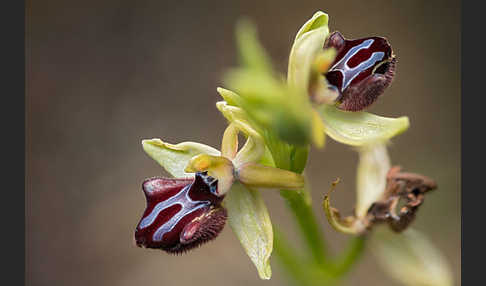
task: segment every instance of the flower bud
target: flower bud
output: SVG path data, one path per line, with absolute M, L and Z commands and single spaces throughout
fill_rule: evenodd
M 182 253 L 215 238 L 224 227 L 228 212 L 221 206 L 222 196 L 217 196 L 217 180 L 207 175 L 207 172 L 197 172 L 194 179 L 149 178 L 143 182 L 143 189 L 147 202 L 147 206 L 141 219 L 136 228 L 135 235 L 136 244 L 140 247 L 155 248 L 161 249 L 169 253 Z
M 329 88 L 341 94 L 337 99 L 338 108 L 349 111 L 360 111 L 372 104 L 384 91 L 391 84 L 395 71 L 396 59 L 393 53 L 390 45 L 385 38 L 379 37 L 371 37 L 352 40 L 347 40 L 338 32 L 334 32 L 328 38 L 323 48 L 335 48 L 337 52 L 336 58 L 325 76 L 329 84 Z

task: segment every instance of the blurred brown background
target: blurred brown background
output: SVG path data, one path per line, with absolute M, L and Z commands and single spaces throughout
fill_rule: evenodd
M 133 245 L 133 232 L 146 204 L 140 188 L 143 178 L 164 174 L 161 168 L 142 151 L 140 139 L 158 137 L 173 143 L 190 140 L 218 147 L 226 122 L 214 106 L 218 98 L 216 90 L 226 69 L 236 65 L 234 25 L 241 16 L 248 16 L 258 25 L 260 37 L 280 71 L 285 72 L 291 44 L 298 29 L 318 9 L 330 14 L 330 31 L 339 30 L 348 38 L 378 35 L 388 37 L 398 57 L 397 75 L 393 84 L 370 111 L 387 116 L 409 115 L 412 128 L 394 139 L 390 150 L 393 162 L 409 170 L 429 175 L 437 180 L 440 188 L 426 199 L 414 227 L 425 232 L 445 254 L 454 272 L 456 284 L 460 285 L 460 191 L 460 1 L 454 1 L 184 1 L 81 1 L 41 0 L 28 3 L 28 70 L 27 119 L 26 268 L 27 285 L 268 285 L 287 285 L 287 278 L 273 259 L 274 276 L 271 281 L 260 281 L 254 268 L 228 226 L 214 242 L 184 256 L 169 256 L 162 252 L 139 249 Z M 329 140 L 325 151 L 312 150 L 307 170 L 313 187 L 314 205 L 333 250 L 338 251 L 348 238 L 331 230 L 320 207 L 320 201 L 330 182 L 339 176 L 344 180 L 334 198 L 336 206 L 349 213 L 353 208 L 357 154 L 349 148 Z M 384 274 L 369 249 L 343 285 L 399 285 Z M 283 225 L 298 246 L 300 242 L 286 208 L 276 192 L 264 193 L 272 219 Z

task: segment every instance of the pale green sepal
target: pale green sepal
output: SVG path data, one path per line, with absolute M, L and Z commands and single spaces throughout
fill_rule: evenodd
M 326 134 L 335 140 L 341 143 L 354 146 L 362 146 L 364 145 L 385 142 L 408 129 L 409 125 L 409 121 L 408 117 L 404 116 L 396 118 L 381 117 L 367 112 L 355 112 L 343 111 L 331 105 L 321 105 L 318 110 L 323 121 Z
M 328 24 L 328 15 L 325 13 L 321 11 L 316 11 L 313 16 L 301 27 L 296 35 L 295 40 L 299 38 L 305 33 L 312 30 L 319 28 L 323 26 L 327 26 Z
M 229 90 L 225 89 L 221 87 L 219 87 L 218 86 L 217 91 L 228 105 L 234 106 L 238 106 L 240 101 L 241 101 L 241 97 L 235 93 Z
M 452 272 L 444 256 L 438 248 L 422 233 L 416 230 L 410 228 L 399 234 L 390 231 L 383 227 L 375 230 L 371 245 L 373 252 L 383 269 L 391 276 L 404 285 L 411 286 L 453 286 L 453 281 Z
M 355 210 L 357 218 L 362 218 L 366 216 L 372 204 L 382 199 L 385 192 L 387 180 L 386 179 L 387 174 L 391 167 L 390 159 L 388 155 L 386 144 L 377 144 L 375 145 L 364 146 L 359 148 L 359 162 L 357 170 L 357 201 Z
M 296 88 L 307 95 L 310 77 L 315 59 L 318 52 L 322 51 L 326 38 L 329 33 L 329 29 L 327 25 L 328 19 L 328 15 L 322 12 L 317 12 L 301 29 L 297 34 L 296 38 L 292 47 L 289 58 L 288 72 L 287 76 L 288 84 Z
M 229 105 L 226 101 L 221 101 L 216 103 L 217 108 L 230 123 L 247 137 L 247 141 L 246 142 L 241 149 L 234 158 L 233 163 L 237 166 L 250 162 L 255 162 L 259 161 L 264 154 L 265 150 L 265 146 L 263 138 L 261 136 L 246 119 L 246 114 L 241 108 Z
M 271 71 L 272 69 L 270 60 L 260 43 L 257 39 L 257 30 L 255 26 L 249 20 L 243 19 L 238 22 L 236 28 L 236 37 L 238 52 L 242 65 L 248 68 L 256 70 L 265 71 Z
M 243 147 L 239 151 L 236 155 L 233 161 L 236 168 L 243 164 L 256 162 L 259 161 L 264 154 L 265 150 L 265 146 L 263 138 L 247 123 L 240 121 L 235 121 L 231 124 L 233 124 L 242 132 L 246 135 L 247 139 Z
M 263 279 L 271 279 L 271 274 L 270 257 L 273 247 L 273 233 L 272 226 L 268 212 L 263 200 L 259 192 L 245 187 L 240 183 L 236 182 L 226 196 L 223 203 L 228 212 L 228 220 L 231 227 L 248 255 L 256 267 L 260 278 Z
M 277 78 L 269 73 L 261 72 L 254 70 L 238 68 L 231 71 L 225 76 L 225 81 L 232 89 L 236 90 L 243 100 L 240 106 L 246 113 L 251 122 L 255 123 L 259 129 L 265 129 L 270 130 L 276 134 L 283 140 L 292 144 L 301 145 L 307 144 L 310 140 L 311 136 L 311 113 L 312 107 L 307 97 L 307 92 L 302 90 L 299 91 L 290 87 L 281 79 Z
M 203 144 L 192 142 L 185 142 L 174 145 L 169 143 L 163 142 L 162 140 L 153 138 L 155 139 L 150 139 L 142 140 L 142 145 L 144 150 L 149 156 L 160 164 L 168 173 L 177 178 L 191 177 L 195 174 L 187 173 L 184 170 L 191 158 L 199 154 L 207 154 L 215 156 L 219 156 L 221 152 L 211 147 Z
M 333 48 L 328 48 L 319 52 L 316 56 L 312 67 L 308 85 L 308 90 L 311 100 L 315 105 L 330 104 L 335 104 L 340 94 L 335 89 L 329 89 L 327 79 L 323 76 L 329 69 L 334 61 L 336 54 L 336 50 Z
M 230 105 L 230 104 L 225 101 L 220 101 L 216 103 L 216 105 L 217 109 L 221 112 L 226 119 L 231 123 L 231 122 L 240 121 L 248 123 L 247 115 L 244 110 L 238 107 Z
M 290 143 L 299 145 L 307 144 L 310 139 L 311 118 L 309 114 L 311 106 L 306 95 L 306 91 L 289 88 L 283 77 L 279 76 L 272 68 L 270 59 L 257 39 L 256 30 L 249 22 L 240 22 L 237 28 L 237 44 L 243 64 L 238 68 L 232 70 L 225 75 L 224 80 L 227 86 L 236 92 L 241 97 L 236 102 L 248 115 L 250 121 L 260 129 L 266 129 L 271 130 L 284 140 Z
M 227 158 L 231 160 L 235 157 L 238 151 L 238 136 L 239 130 L 235 124 L 232 123 L 228 125 L 228 126 L 224 132 L 221 145 L 221 152 L 222 156 Z

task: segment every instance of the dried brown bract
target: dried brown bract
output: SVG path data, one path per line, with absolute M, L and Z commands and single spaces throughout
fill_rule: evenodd
M 329 193 L 324 196 L 323 206 L 328 220 L 335 229 L 342 232 L 352 234 L 364 234 L 372 229 L 373 226 L 378 223 L 387 223 L 395 232 L 400 232 L 406 229 L 414 219 L 419 206 L 423 203 L 426 193 L 437 188 L 436 182 L 430 178 L 419 174 L 401 172 L 401 167 L 395 166 L 390 168 L 386 175 L 386 185 L 382 194 L 375 202 L 371 203 L 366 213 L 361 216 L 355 211 L 354 215 L 342 217 L 337 209 L 330 205 Z M 331 192 L 334 190 L 339 181 L 339 179 L 332 183 Z
M 430 178 L 419 174 L 402 172 L 400 166 L 394 166 L 389 171 L 387 175 L 387 184 L 383 199 L 373 204 L 369 209 L 367 217 L 369 227 L 375 223 L 387 222 L 394 231 L 399 232 L 405 230 L 414 219 L 419 206 L 423 203 L 426 193 L 437 188 L 436 182 Z M 403 206 L 399 206 L 403 199 Z

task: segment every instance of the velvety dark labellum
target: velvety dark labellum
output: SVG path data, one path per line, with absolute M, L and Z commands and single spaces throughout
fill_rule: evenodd
M 207 175 L 207 172 L 197 172 L 194 179 L 151 178 L 144 181 L 142 186 L 147 202 L 147 206 L 141 219 L 136 228 L 135 235 L 136 244 L 141 247 L 162 249 L 170 253 L 181 253 L 198 246 L 216 237 L 225 225 L 227 214 L 226 210 L 221 206 L 222 196 L 217 196 L 217 180 Z
M 353 40 L 347 40 L 338 32 L 334 32 L 327 38 L 324 48 L 328 48 L 333 47 L 338 51 L 335 59 L 325 76 L 332 90 L 336 91 L 340 94 L 337 100 L 339 103 L 338 107 L 344 110 L 353 111 L 359 111 L 371 105 L 384 91 L 390 84 L 395 73 L 396 59 L 392 52 L 392 48 L 385 38 L 379 37 L 371 37 Z

